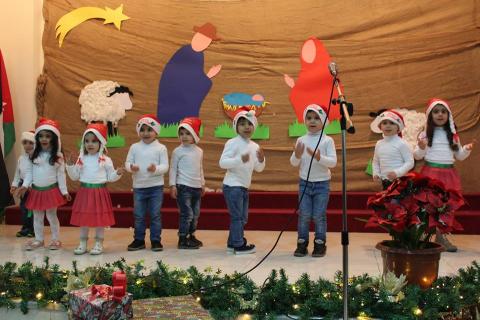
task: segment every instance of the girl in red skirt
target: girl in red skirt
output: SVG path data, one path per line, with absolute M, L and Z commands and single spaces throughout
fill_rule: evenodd
M 70 223 L 73 225 L 80 226 L 80 242 L 78 247 L 74 250 L 74 254 L 79 255 L 86 253 L 89 229 L 89 227 L 95 227 L 96 230 L 94 247 L 90 250 L 90 254 L 95 255 L 100 255 L 103 251 L 104 228 L 115 224 L 112 205 L 110 195 L 106 187 L 106 182 L 113 182 L 119 180 L 124 171 L 123 168 L 114 169 L 112 161 L 108 156 L 104 155 L 107 137 L 107 127 L 102 124 L 89 124 L 83 135 L 80 154 L 75 163 L 71 161 L 73 157 L 70 154 L 67 165 L 67 172 L 70 178 L 75 181 L 79 180 L 81 184 L 74 201 Z
M 419 135 L 418 142 L 414 152 L 415 159 L 419 160 L 424 158 L 425 163 L 421 170 L 422 174 L 435 179 L 442 181 L 447 188 L 461 191 L 461 185 L 459 176 L 453 165 L 455 160 L 464 160 L 470 155 L 474 142 L 468 144 L 462 147 L 455 126 L 451 109 L 446 101 L 434 98 L 429 101 L 426 112 L 427 119 L 426 130 Z M 451 243 L 446 237 L 437 230 L 436 235 L 436 242 L 441 244 L 450 252 L 457 252 L 457 247 Z
M 44 246 L 44 218 L 46 214 L 51 230 L 51 241 L 49 245 L 49 250 L 56 250 L 61 248 L 61 243 L 59 240 L 59 223 L 56 212 L 58 207 L 71 199 L 66 186 L 65 167 L 64 160 L 61 150 L 61 144 L 59 126 L 57 122 L 49 119 L 41 118 L 35 130 L 35 148 L 31 156 L 32 165 L 26 176 L 27 182 L 23 184 L 31 188 L 26 204 L 26 208 L 33 211 L 33 219 L 35 239 L 28 242 L 26 246 L 26 250 L 33 250 Z

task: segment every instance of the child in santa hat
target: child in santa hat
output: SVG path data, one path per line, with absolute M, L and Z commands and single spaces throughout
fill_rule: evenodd
M 28 198 L 28 193 L 27 188 L 24 184 L 26 175 L 28 170 L 31 170 L 31 163 L 30 158 L 35 146 L 35 135 L 34 131 L 27 131 L 22 133 L 21 143 L 24 149 L 24 153 L 18 159 L 14 177 L 11 185 L 10 192 L 12 195 L 20 197 L 20 208 L 22 215 L 22 229 L 15 235 L 18 237 L 34 237 L 33 222 L 32 214 L 25 206 L 26 201 Z
M 450 189 L 461 191 L 460 177 L 454 167 L 455 160 L 464 160 L 469 156 L 474 145 L 475 141 L 464 146 L 461 145 L 455 126 L 451 109 L 448 103 L 442 99 L 433 98 L 428 103 L 426 113 L 427 119 L 426 130 L 419 135 L 417 145 L 414 151 L 414 157 L 418 160 L 424 159 L 425 162 L 421 170 L 422 174 L 441 181 Z M 450 252 L 457 252 L 457 247 L 450 242 L 446 237 L 437 230 L 436 235 L 436 242 L 441 244 Z
M 178 129 L 178 134 L 181 144 L 172 152 L 169 178 L 171 198 L 176 199 L 179 210 L 179 227 L 178 234 L 179 238 L 178 245 L 178 249 L 197 249 L 204 244 L 195 237 L 195 233 L 200 213 L 200 208 L 201 198 L 204 194 L 205 190 L 205 183 L 203 169 L 203 150 L 198 147 L 201 119 L 194 117 L 188 117 L 181 120 Z
M 388 188 L 394 179 L 406 175 L 414 166 L 414 160 L 412 152 L 408 144 L 402 137 L 402 132 L 405 127 L 404 119 L 401 114 L 393 110 L 385 110 L 378 115 L 370 125 L 372 131 L 376 133 L 383 133 L 383 138 L 376 143 L 372 164 L 374 181 L 381 182 L 384 190 Z
M 113 182 L 119 180 L 124 171 L 123 167 L 119 168 L 115 170 L 111 159 L 106 155 L 107 127 L 102 124 L 94 123 L 96 124 L 89 124 L 83 135 L 80 150 L 80 155 L 77 157 L 69 156 L 66 169 L 69 176 L 73 181 L 79 180 L 81 184 L 74 201 L 70 223 L 80 227 L 80 242 L 78 246 L 73 252 L 78 256 L 87 252 L 87 246 L 89 227 L 96 227 L 95 240 L 95 244 L 89 254 L 98 255 L 103 252 L 104 228 L 115 224 L 112 205 L 110 195 L 106 186 L 106 182 Z
M 128 245 L 128 250 L 133 251 L 140 250 L 145 248 L 145 233 L 146 229 L 145 216 L 148 210 L 150 214 L 150 238 L 152 251 L 162 251 L 161 236 L 162 227 L 160 210 L 162 205 L 163 199 L 164 175 L 168 170 L 168 159 L 167 148 L 156 139 L 160 131 L 160 121 L 153 115 L 148 114 L 141 117 L 137 123 L 136 130 L 141 140 L 139 142 L 132 144 L 127 155 L 125 166 L 126 171 L 132 172 L 134 200 L 134 214 L 135 218 L 134 229 L 134 241 Z
M 248 254 L 255 252 L 255 244 L 249 244 L 244 237 L 244 226 L 247 222 L 248 218 L 248 203 L 249 199 L 248 188 L 250 187 L 253 170 L 260 172 L 264 170 L 265 166 L 265 159 L 263 151 L 258 144 L 254 142 L 250 139 L 254 132 L 257 125 L 257 121 L 254 111 L 247 108 L 239 108 L 233 120 L 233 125 L 238 135 L 234 138 L 230 139 L 226 143 L 219 162 L 220 167 L 227 170 L 223 182 L 223 191 L 230 217 L 230 230 L 227 245 L 227 253 Z
M 31 171 L 27 173 L 25 186 L 32 186 L 26 204 L 26 208 L 33 211 L 33 219 L 35 239 L 28 242 L 26 246 L 26 250 L 33 250 L 44 246 L 44 217 L 46 215 L 50 225 L 51 233 L 51 241 L 48 247 L 51 250 L 57 250 L 61 248 L 61 243 L 59 239 L 59 231 L 60 227 L 57 215 L 57 207 L 61 206 L 71 199 L 66 186 L 65 165 L 64 159 L 61 150 L 61 145 L 59 125 L 56 121 L 49 119 L 41 118 L 35 130 L 35 147 L 31 156 Z
M 297 139 L 293 152 L 290 158 L 290 164 L 296 167 L 299 166 L 299 174 L 300 178 L 299 187 L 299 197 L 301 201 L 299 205 L 297 247 L 294 253 L 295 257 L 302 257 L 308 254 L 309 233 L 310 221 L 313 220 L 315 224 L 315 230 L 314 249 L 312 253 L 312 257 L 323 257 L 326 253 L 326 232 L 327 228 L 326 211 L 329 199 L 329 195 L 331 174 L 330 169 L 336 166 L 337 160 L 334 142 L 332 138 L 323 133 L 323 129 L 328 123 L 328 117 L 326 108 L 315 104 L 311 104 L 305 108 L 303 115 L 305 125 L 308 132 L 303 136 Z M 318 143 L 318 150 L 315 150 Z

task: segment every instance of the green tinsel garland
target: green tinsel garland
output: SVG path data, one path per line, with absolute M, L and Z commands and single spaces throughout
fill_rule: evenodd
M 312 280 L 304 273 L 293 285 L 289 282 L 284 270 L 273 270 L 262 285 L 258 286 L 248 277 L 239 277 L 239 274 L 225 275 L 218 269 L 207 268 L 201 273 L 194 265 L 186 270 L 172 269 L 158 260 L 156 268 L 147 273 L 142 260 L 129 266 L 124 259 L 102 266 L 98 265 L 79 271 L 74 260 L 72 270 L 60 270 L 59 265 L 50 265 L 47 256 L 42 266 L 34 266 L 30 261 L 20 265 L 10 262 L 0 265 L 0 307 L 15 308 L 14 300 L 21 299 L 20 307 L 23 313 L 28 313 L 28 301 L 36 301 L 41 308 L 51 302 L 67 304 L 66 298 L 67 290 L 92 284 L 111 284 L 112 273 L 119 269 L 127 273 L 128 291 L 137 299 L 183 295 L 191 294 L 197 297 L 202 305 L 217 319 L 234 319 L 240 314 L 251 314 L 257 319 L 271 319 L 280 314 L 296 316 L 303 320 L 313 316 L 321 316 L 327 319 L 341 318 L 343 314 L 342 291 L 342 273 L 337 271 L 333 281 L 322 279 Z M 389 275 L 383 278 L 375 278 L 366 274 L 350 278 L 348 290 L 350 301 L 349 315 L 363 319 L 374 318 L 402 320 L 407 319 L 475 319 L 480 307 L 480 266 L 475 260 L 470 266 L 460 269 L 457 276 L 439 278 L 430 289 L 423 291 L 417 286 L 405 286 L 404 279 Z

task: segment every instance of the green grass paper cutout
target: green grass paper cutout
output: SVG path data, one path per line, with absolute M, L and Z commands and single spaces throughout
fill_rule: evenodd
M 368 175 L 373 176 L 372 160 L 373 159 L 369 159 L 367 166 L 365 170 L 365 173 Z
M 173 123 L 175 124 L 171 124 L 161 125 L 161 127 L 160 134 L 156 137 L 163 138 L 176 138 L 178 137 L 177 133 L 178 131 L 178 127 L 179 123 Z M 201 125 L 199 135 L 201 137 L 203 137 L 203 125 Z
M 307 129 L 303 123 L 299 123 L 296 119 L 295 122 L 289 125 L 288 134 L 289 132 L 289 137 L 299 137 L 304 135 L 307 133 Z M 332 120 L 326 128 L 324 133 L 328 135 L 332 135 L 339 134 L 341 133 L 340 122 L 337 120 Z
M 235 131 L 229 123 L 225 122 L 224 123 L 216 127 L 214 131 L 214 137 L 219 138 L 227 139 L 235 137 L 237 135 Z M 269 138 L 269 127 L 265 125 L 261 124 L 259 124 L 251 138 L 253 140 L 268 140 Z

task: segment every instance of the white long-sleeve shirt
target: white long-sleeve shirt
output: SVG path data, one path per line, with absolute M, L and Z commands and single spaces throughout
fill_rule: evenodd
M 65 166 L 63 155 L 59 152 L 58 155 L 60 157 L 54 165 L 50 165 L 49 161 L 50 157 L 50 153 L 48 152 L 41 151 L 36 159 L 31 164 L 31 172 L 27 172 L 26 179 L 23 185 L 28 187 L 32 184 L 38 187 L 46 187 L 56 183 L 58 183 L 58 186 L 62 195 L 68 194 L 66 183 Z
M 75 181 L 79 180 L 81 182 L 85 183 L 100 184 L 108 182 L 114 182 L 120 179 L 122 175 L 118 175 L 113 165 L 112 159 L 104 155 L 101 157 L 104 159 L 99 162 L 99 155 L 98 153 L 94 155 L 84 155 L 82 158 L 82 164 L 68 165 L 66 167 L 67 173 L 71 180 Z
M 373 172 L 373 176 L 377 176 L 383 179 L 388 179 L 386 175 L 390 172 L 394 172 L 397 177 L 405 176 L 414 166 L 414 160 L 412 152 L 407 142 L 396 134 L 392 136 L 384 136 L 384 138 L 376 143 L 372 165 Z
M 260 172 L 264 170 L 266 161 L 260 162 L 258 161 L 257 152 L 259 149 L 259 145 L 249 139 L 244 139 L 239 135 L 227 141 L 224 147 L 219 163 L 220 167 L 227 170 L 223 182 L 223 184 L 230 186 L 239 186 L 247 188 L 250 187 L 253 170 Z M 242 160 L 242 155 L 249 153 L 249 159 L 245 164 Z
M 16 187 L 26 186 L 25 184 L 26 176 L 29 171 L 31 176 L 32 164 L 28 154 L 22 154 L 18 159 L 14 177 L 11 186 Z M 22 182 L 22 185 L 20 185 L 20 182 Z
M 174 186 L 177 184 L 185 185 L 194 188 L 200 188 L 205 185 L 203 166 L 203 150 L 195 144 L 182 145 L 176 147 L 172 153 L 169 176 L 169 182 L 170 186 Z
M 430 147 L 427 145 L 425 149 L 420 149 L 418 145 L 415 147 L 414 154 L 415 159 L 420 160 L 424 158 L 425 161 L 437 163 L 442 164 L 453 164 L 456 159 L 461 161 L 465 159 L 470 155 L 471 151 L 466 150 L 463 146 L 459 145 L 459 151 L 454 152 L 450 147 L 445 129 L 442 127 L 435 127 L 433 137 L 432 146 Z M 422 136 L 426 136 L 424 132 Z
M 315 182 L 330 180 L 331 178 L 331 173 L 329 168 L 335 167 L 337 162 L 337 158 L 333 139 L 323 133 L 318 149 L 320 152 L 320 159 L 318 162 L 314 157 L 308 181 Z M 307 134 L 298 138 L 296 142 L 296 145 L 301 142 L 305 147 L 304 151 L 300 159 L 295 157 L 295 152 L 293 152 L 290 158 L 290 164 L 296 167 L 299 166 L 299 175 L 302 180 L 307 180 L 308 169 L 312 156 L 308 153 L 307 148 L 314 150 L 320 136 L 320 132 L 316 133 L 312 133 L 308 132 Z
M 168 159 L 167 148 L 157 140 L 152 141 L 154 142 L 147 144 L 142 141 L 132 144 L 127 155 L 125 166 L 126 170 L 132 173 L 133 183 L 133 188 L 145 188 L 164 185 L 164 175 L 168 170 Z M 139 171 L 133 173 L 130 166 L 133 164 L 139 166 Z M 155 172 L 150 172 L 146 169 L 153 163 L 156 167 Z

